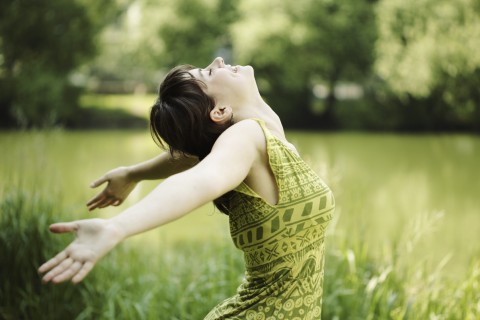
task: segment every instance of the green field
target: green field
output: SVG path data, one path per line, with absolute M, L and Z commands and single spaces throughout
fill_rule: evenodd
M 136 95 L 126 94 L 113 94 L 107 95 L 89 94 L 81 95 L 80 104 L 83 108 L 96 107 L 100 107 L 107 110 L 118 109 L 139 117 L 148 118 L 148 107 L 152 106 L 157 96 L 156 94 L 140 94 Z
M 91 181 L 113 167 L 137 162 L 153 156 L 159 152 L 146 131 L 95 131 L 67 132 L 59 130 L 47 132 L 0 132 L 1 163 L 0 174 L 1 213 L 0 218 L 0 318 L 90 319 L 201 319 L 216 303 L 233 294 L 243 275 L 241 253 L 234 248 L 228 236 L 228 218 L 208 205 L 169 225 L 129 240 L 100 262 L 89 277 L 80 285 L 42 286 L 35 269 L 44 259 L 54 254 L 69 240 L 69 236 L 52 236 L 46 230 L 48 224 L 60 220 L 111 216 L 139 199 L 155 186 L 155 181 L 140 184 L 122 207 L 87 213 L 85 202 L 96 193 L 87 187 Z M 336 197 L 336 215 L 328 233 L 323 319 L 477 319 L 480 315 L 480 244 L 478 236 L 480 221 L 478 196 L 480 189 L 480 137 L 466 135 L 391 135 L 347 133 L 331 134 L 289 132 L 288 136 L 303 156 L 331 187 Z

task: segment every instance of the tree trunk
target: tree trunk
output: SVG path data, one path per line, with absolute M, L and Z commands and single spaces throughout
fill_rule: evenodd
M 328 84 L 328 88 L 329 92 L 325 100 L 325 108 L 323 112 L 320 117 L 320 129 L 334 129 L 338 127 L 338 123 L 337 123 L 334 110 L 337 100 L 335 93 L 335 89 L 338 79 L 339 71 L 335 71 L 330 77 Z

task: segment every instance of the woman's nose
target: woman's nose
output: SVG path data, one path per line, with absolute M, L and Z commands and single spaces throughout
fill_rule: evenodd
M 213 66 L 217 67 L 222 68 L 225 66 L 224 59 L 222 57 L 218 57 L 213 60 L 212 65 Z
M 224 61 L 222 57 L 217 57 L 211 62 L 212 63 L 205 68 L 208 69 L 217 68 L 221 68 L 225 67 Z

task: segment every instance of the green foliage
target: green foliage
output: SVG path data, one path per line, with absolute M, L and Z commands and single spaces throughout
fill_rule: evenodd
M 378 58 L 376 65 L 379 75 L 385 78 L 393 89 L 399 93 L 407 93 L 421 97 L 427 96 L 447 77 L 454 77 L 464 74 L 471 74 L 480 67 L 480 58 L 472 53 L 480 50 L 480 8 L 475 1 L 467 0 L 453 1 L 438 1 L 425 0 L 421 1 L 389 1 L 379 2 L 378 13 L 380 37 L 377 44 Z
M 73 116 L 68 119 L 66 123 L 69 128 L 90 128 L 94 129 L 99 128 L 106 129 L 123 128 L 121 129 L 142 128 L 148 128 L 148 123 L 149 109 L 157 95 L 118 95 L 82 95 L 80 99 L 80 108 Z
M 425 112 L 430 115 L 431 126 L 426 122 L 424 127 L 428 129 L 479 129 L 480 123 L 479 83 L 480 59 L 476 52 L 480 50 L 480 8 L 478 1 L 472 0 L 448 1 L 449 0 L 435 1 L 430 0 L 416 1 L 380 1 L 377 10 L 379 37 L 376 45 L 377 57 L 375 65 L 377 74 L 384 79 L 392 90 L 393 96 L 400 97 L 400 104 L 420 109 L 419 113 Z
M 83 60 L 85 56 L 90 55 L 95 51 L 91 40 L 92 24 L 88 17 L 84 8 L 75 2 L 69 1 L 25 1 L 14 1 L 2 2 L 1 9 L 1 22 L 0 26 L 2 42 L 3 72 L 12 75 L 17 72 L 21 72 L 23 68 L 22 64 L 28 62 L 45 64 L 54 71 L 69 71 L 72 65 L 76 65 Z
M 39 0 L 22 0 L 18 1 L 3 1 L 0 5 L 0 86 L 0 113 L 3 125 L 25 127 L 48 127 L 61 123 L 70 114 L 76 111 L 78 92 L 69 82 L 68 77 L 70 72 L 90 58 L 96 53 L 95 37 L 100 28 L 108 21 L 112 6 L 103 4 L 105 2 L 59 0 L 55 1 Z
M 101 34 L 101 53 L 94 61 L 81 71 L 87 78 L 95 80 L 99 84 L 91 86 L 93 91 L 105 93 L 129 93 L 140 90 L 156 91 L 163 75 L 172 67 L 179 64 L 191 64 L 201 66 L 205 65 L 216 55 L 222 55 L 228 60 L 230 41 L 228 27 L 236 18 L 236 8 L 239 0 L 182 0 L 178 1 L 160 0 L 147 0 L 134 2 L 119 15 L 114 23 L 110 24 Z M 119 84 L 116 88 L 108 89 L 106 83 L 115 83 Z M 224 48 L 224 52 L 218 52 L 219 48 Z
M 119 109 L 147 119 L 149 115 L 149 109 L 158 96 L 156 94 L 140 95 L 124 95 L 120 94 L 110 95 L 87 94 L 81 96 L 80 103 L 83 108 L 94 107 L 109 109 Z
M 140 27 L 141 31 L 125 59 L 120 59 L 123 71 L 141 82 L 141 78 L 155 79 L 147 69 L 164 69 L 180 63 L 190 63 L 201 66 L 207 64 L 219 48 L 232 48 L 234 63 L 254 65 L 260 90 L 285 122 L 286 127 L 319 128 L 353 128 L 391 130 L 445 130 L 478 129 L 480 125 L 480 112 L 478 106 L 478 55 L 471 54 L 478 50 L 478 5 L 472 0 L 452 1 L 351 1 L 305 0 L 280 2 L 271 0 L 261 1 L 246 0 L 228 1 L 209 0 L 195 1 L 182 0 L 173 3 L 143 2 L 141 12 L 145 18 Z M 365 98 L 360 101 L 339 101 L 335 95 L 334 87 L 345 81 L 357 83 L 365 89 Z M 330 95 L 320 100 L 312 95 L 312 87 L 317 84 L 324 85 Z M 132 65 L 132 61 L 147 67 Z M 344 105 L 353 105 L 349 111 Z M 109 69 L 113 71 L 118 63 Z M 108 64 L 106 57 L 103 64 Z
M 227 31 L 229 26 L 236 17 L 236 8 L 237 0 L 217 0 L 215 1 L 179 0 L 174 2 L 172 9 L 173 13 L 160 27 L 158 35 L 161 37 L 165 44 L 166 49 L 162 56 L 164 65 L 172 67 L 178 64 L 183 64 L 187 63 L 199 66 L 203 66 L 214 57 L 217 49 L 230 46 L 230 38 Z
M 0 252 L 2 259 L 0 266 L 0 318 L 5 319 L 31 319 L 41 317 L 45 319 L 70 318 L 72 314 L 77 314 L 85 307 L 85 301 L 76 298 L 76 292 L 83 287 L 65 286 L 54 287 L 42 285 L 40 277 L 36 270 L 59 244 L 64 244 L 48 235 L 48 224 L 53 221 L 54 204 L 44 200 L 39 195 L 18 191 L 11 191 L 3 195 L 0 205 Z M 57 303 L 62 305 L 62 308 L 58 308 Z
M 233 27 L 235 51 L 242 62 L 254 64 L 260 84 L 264 84 L 263 92 L 268 100 L 277 110 L 288 126 L 314 127 L 318 128 L 335 127 L 333 110 L 336 100 L 333 89 L 339 82 L 348 80 L 363 81 L 369 74 L 373 59 L 373 45 L 376 33 L 375 29 L 374 6 L 370 1 L 320 1 L 302 0 L 280 2 L 274 1 L 243 1 L 241 8 L 241 18 Z M 324 83 L 329 89 L 330 96 L 326 100 L 323 114 L 319 117 L 312 112 L 313 99 L 312 88 L 315 83 Z
M 166 71 L 174 65 L 186 63 L 204 67 L 215 56 L 224 56 L 229 63 L 254 65 L 258 84 L 263 95 L 284 121 L 285 127 L 397 130 L 480 130 L 480 58 L 476 53 L 480 48 L 480 7 L 477 0 L 406 0 L 349 0 L 335 1 L 327 0 L 265 1 L 247 0 L 125 0 L 105 1 L 79 0 L 72 1 L 19 0 L 0 2 L 0 126 L 43 127 L 71 124 L 79 110 L 77 102 L 79 91 L 73 84 L 104 93 L 137 93 L 154 92 Z M 339 100 L 334 89 L 345 81 L 362 86 L 366 96 L 358 101 Z M 313 94 L 312 87 L 320 84 L 326 88 L 327 96 L 320 99 Z
M 126 75 L 138 82 L 151 83 L 150 79 L 142 81 L 141 76 L 151 79 L 147 68 L 162 69 L 185 63 L 201 66 L 206 65 L 214 56 L 221 55 L 230 63 L 253 64 L 262 94 L 277 111 L 289 127 L 324 127 L 333 124 L 333 107 L 336 101 L 332 93 L 322 118 L 312 112 L 313 99 L 312 86 L 320 81 L 326 83 L 333 93 L 333 87 L 341 81 L 350 80 L 360 81 L 368 76 L 373 59 L 373 47 L 375 32 L 373 4 L 367 0 L 339 2 L 302 0 L 294 2 L 231 0 L 183 0 L 172 2 L 143 2 L 130 8 L 117 31 L 129 40 L 126 45 L 112 41 L 114 50 L 106 48 L 107 52 L 93 67 L 98 76 L 109 79 L 109 74 Z M 143 17 L 136 32 L 130 29 L 127 17 L 137 11 Z M 110 33 L 110 39 L 117 39 L 114 33 Z M 114 71 L 119 65 L 123 65 L 122 70 Z
M 5 117 L 12 119 L 16 125 L 22 128 L 37 127 L 45 128 L 57 125 L 60 121 L 64 121 L 76 111 L 78 106 L 76 101 L 79 96 L 80 90 L 71 85 L 65 80 L 63 76 L 53 72 L 47 66 L 30 62 L 23 63 L 24 70 L 10 80 L 4 79 L 4 81 L 11 81 L 8 88 L 11 89 L 12 99 L 2 106 L 4 112 L 8 112 Z

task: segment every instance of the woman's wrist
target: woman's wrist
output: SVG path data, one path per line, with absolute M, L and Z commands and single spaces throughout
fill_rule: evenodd
M 141 181 L 142 180 L 137 171 L 136 165 L 130 165 L 132 166 L 127 166 L 123 167 L 126 173 L 126 178 L 131 181 L 135 183 L 137 183 Z
M 114 218 L 107 219 L 106 222 L 106 227 L 109 231 L 111 235 L 111 238 L 114 242 L 119 243 L 128 238 L 128 235 L 125 229 L 119 221 L 113 217 Z

